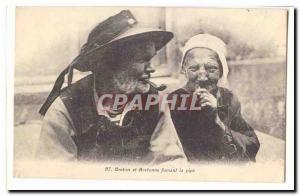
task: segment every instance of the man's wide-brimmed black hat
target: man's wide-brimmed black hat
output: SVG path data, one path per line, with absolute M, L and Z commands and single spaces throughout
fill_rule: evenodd
M 101 66 L 101 62 L 107 62 L 103 59 L 111 57 L 111 55 L 107 55 L 106 56 L 107 52 L 114 53 L 114 49 L 117 48 L 127 46 L 137 41 L 142 42 L 140 43 L 145 43 L 145 41 L 149 41 L 153 42 L 156 50 L 157 51 L 167 44 L 173 37 L 173 33 L 157 29 L 144 28 L 132 27 L 116 37 L 107 42 L 101 42 L 102 40 L 97 41 L 97 37 L 102 37 L 102 33 L 100 33 L 94 38 L 90 38 L 92 33 L 90 34 L 88 42 L 83 46 L 81 50 L 79 55 L 75 58 L 71 64 L 74 68 L 83 71 L 92 71 L 96 70 L 94 66 Z M 92 59 L 96 59 L 99 63 L 95 65 L 89 62 Z M 132 22 L 129 18 L 128 22 L 130 23 Z
M 97 66 L 105 66 L 100 62 L 106 62 L 104 58 L 113 57 L 113 55 L 106 55 L 108 51 L 113 54 L 114 49 L 128 45 L 138 41 L 142 43 L 149 41 L 154 43 L 156 51 L 160 50 L 164 46 L 173 38 L 173 33 L 157 29 L 140 28 L 136 27 L 137 21 L 129 10 L 124 10 L 119 13 L 98 24 L 90 33 L 87 41 L 82 47 L 79 54 L 70 64 L 58 77 L 51 92 L 39 112 L 44 115 L 55 99 L 59 96 L 64 80 L 65 75 L 68 74 L 68 85 L 72 84 L 73 70 L 74 69 L 85 72 L 86 71 L 93 71 L 99 70 Z M 90 62 L 95 62 L 95 58 L 98 63 L 94 64 Z

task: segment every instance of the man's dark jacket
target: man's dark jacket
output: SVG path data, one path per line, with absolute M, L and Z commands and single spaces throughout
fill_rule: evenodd
M 131 110 L 124 112 L 120 123 L 111 122 L 108 116 L 97 110 L 96 97 L 94 89 L 94 80 L 92 74 L 74 83 L 70 86 L 62 90 L 59 97 L 55 100 L 44 116 L 42 126 L 38 148 L 36 155 L 38 159 L 67 160 L 85 160 L 138 162 L 155 163 L 159 163 L 168 161 L 185 162 L 186 158 L 184 154 L 171 118 L 170 112 L 168 108 L 160 108 L 157 103 L 149 110 Z M 141 95 L 142 100 L 146 100 L 147 94 L 158 94 L 157 90 L 151 87 L 149 92 Z

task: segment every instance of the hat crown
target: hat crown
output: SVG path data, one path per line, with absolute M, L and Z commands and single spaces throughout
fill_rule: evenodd
M 119 13 L 115 15 L 110 17 L 104 21 L 98 24 L 90 33 L 88 37 L 88 41 L 82 47 L 80 53 L 84 53 L 93 49 L 101 46 L 109 42 L 119 35 L 131 28 L 131 27 L 137 23 L 137 21 L 129 10 L 124 10 Z

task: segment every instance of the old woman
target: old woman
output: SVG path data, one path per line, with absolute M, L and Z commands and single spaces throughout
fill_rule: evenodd
M 172 93 L 169 97 L 182 97 L 180 103 L 185 95 L 185 99 L 192 100 L 186 97 L 196 97 L 197 101 L 197 109 L 190 110 L 188 106 L 186 110 L 176 108 L 170 112 L 183 147 L 185 153 L 190 161 L 233 161 L 254 161 L 260 145 L 257 137 L 252 127 L 246 122 L 241 113 L 241 105 L 236 95 L 226 87 L 228 70 L 227 64 L 225 56 L 226 52 L 226 45 L 222 40 L 214 36 L 207 34 L 200 34 L 193 37 L 187 41 L 184 47 L 182 61 L 182 70 L 187 80 L 186 84 Z

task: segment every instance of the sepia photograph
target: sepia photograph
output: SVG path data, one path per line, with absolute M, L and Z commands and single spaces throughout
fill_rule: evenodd
M 15 11 L 14 74 L 13 107 L 12 176 L 17 179 L 77 179 L 110 180 L 164 180 L 179 181 L 284 183 L 286 178 L 286 116 L 288 51 L 288 35 L 290 9 L 283 7 L 237 8 L 181 7 L 158 7 L 48 6 L 16 6 Z

